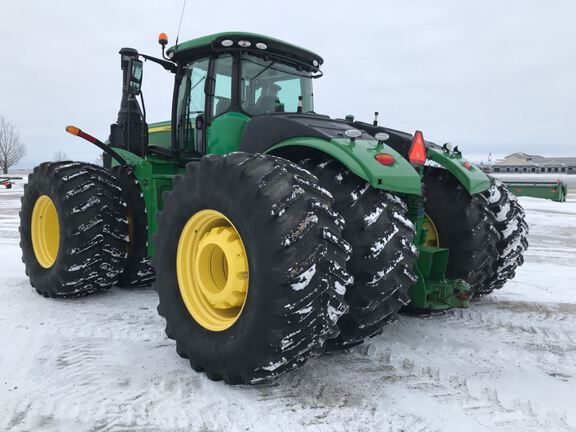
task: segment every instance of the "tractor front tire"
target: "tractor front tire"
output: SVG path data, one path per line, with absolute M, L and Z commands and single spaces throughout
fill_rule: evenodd
M 90 164 L 78 162 L 41 163 L 30 175 L 21 201 L 20 224 L 21 247 L 26 271 L 32 285 L 38 293 L 46 297 L 70 297 L 81 296 L 108 289 L 115 284 L 126 259 L 127 237 L 127 221 L 123 212 L 125 204 L 120 194 L 120 187 L 106 169 Z
M 495 226 L 500 235 L 500 239 L 496 245 L 499 254 L 493 264 L 491 274 L 476 290 L 476 295 L 488 295 L 496 289 L 502 288 L 507 281 L 515 276 L 515 269 L 524 263 L 523 253 L 528 247 L 528 226 L 525 220 L 525 213 L 515 195 L 511 193 L 503 183 L 497 179 L 491 178 L 492 183 L 490 189 L 484 193 L 489 202 L 489 207 L 496 219 Z
M 128 222 L 129 243 L 127 260 L 118 280 L 118 286 L 123 287 L 131 287 L 151 284 L 154 279 L 154 270 L 151 265 L 148 253 L 148 218 L 146 206 L 140 185 L 133 172 L 133 168 L 129 166 L 121 165 L 112 168 L 111 172 L 116 179 L 121 189 L 121 193 L 122 197 L 126 203 L 125 212 Z
M 409 303 L 408 289 L 418 279 L 413 270 L 417 255 L 417 250 L 413 243 L 416 228 L 407 216 L 407 207 L 399 197 L 372 187 L 362 179 L 348 171 L 343 165 L 334 160 L 322 160 L 306 159 L 299 164 L 318 177 L 320 185 L 331 191 L 335 199 L 334 208 L 344 219 L 345 223 L 342 233 L 343 237 L 352 247 L 352 255 L 347 264 L 347 269 L 354 278 L 354 282 L 347 290 L 345 299 L 351 309 L 339 320 L 340 336 L 328 342 L 331 349 L 342 349 L 351 347 L 360 343 L 367 338 L 381 333 L 384 326 L 395 318 L 398 311 Z
M 164 210 L 158 214 L 159 228 L 156 237 L 156 253 L 153 259 L 156 275 L 155 287 L 159 296 L 158 313 L 166 319 L 166 335 L 176 341 L 177 352 L 189 361 L 193 369 L 205 372 L 208 378 L 232 384 L 254 383 L 273 378 L 304 363 L 307 359 L 321 353 L 327 340 L 338 335 L 337 321 L 347 309 L 344 299 L 345 290 L 351 279 L 344 269 L 351 247 L 341 239 L 339 223 L 341 217 L 331 209 L 332 196 L 318 185 L 314 176 L 288 161 L 268 155 L 233 153 L 225 156 L 210 155 L 187 165 L 186 174 L 175 177 L 173 190 L 165 194 Z
M 492 274 L 494 264 L 498 257 L 497 243 L 500 239 L 500 235 L 495 227 L 496 219 L 489 207 L 488 199 L 482 194 L 470 195 L 455 177 L 445 169 L 430 167 L 426 167 L 424 173 L 425 212 L 428 223 L 435 228 L 435 240 L 438 246 L 449 249 L 449 258 L 446 276 L 451 279 L 461 279 L 469 283 L 471 287 L 470 293 L 474 296 Z

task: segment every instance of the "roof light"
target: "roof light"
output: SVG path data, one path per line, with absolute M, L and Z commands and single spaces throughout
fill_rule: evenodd
M 313 60 L 313 64 L 315 67 L 319 67 L 319 61 L 315 59 Z
M 262 42 L 259 42 L 255 44 L 255 46 L 257 49 L 264 50 L 268 48 L 267 44 L 266 44 Z
M 423 135 L 421 131 L 416 131 L 414 135 L 413 140 L 411 146 L 409 150 L 409 159 L 412 164 L 417 165 L 424 165 L 426 161 L 426 150 Z
M 473 165 L 469 162 L 468 161 L 464 162 L 463 166 L 468 170 L 471 170 L 472 166 Z
M 239 42 L 238 40 L 238 45 L 243 48 L 247 48 L 251 46 L 253 44 L 249 41 L 245 40 L 240 40 Z
M 380 164 L 388 166 L 394 164 L 395 160 L 393 155 L 381 153 L 377 153 L 374 157 Z
M 225 39 L 221 41 L 221 45 L 224 47 L 228 47 L 232 46 L 234 42 L 232 40 L 228 39 Z
M 384 132 L 379 132 L 374 135 L 374 138 L 379 141 L 385 141 L 389 139 L 389 134 L 388 134 Z
M 344 135 L 349 138 L 353 139 L 358 138 L 362 135 L 362 132 L 360 130 L 354 129 L 349 129 L 344 132 Z
M 158 43 L 163 47 L 165 47 L 168 43 L 168 37 L 166 33 L 160 33 L 158 39 Z

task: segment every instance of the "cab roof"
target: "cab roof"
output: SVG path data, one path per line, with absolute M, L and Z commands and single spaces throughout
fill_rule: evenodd
M 313 52 L 292 44 L 267 36 L 254 33 L 240 32 L 224 32 L 208 35 L 183 42 L 168 49 L 168 55 L 177 60 L 194 57 L 220 51 L 228 51 L 234 49 L 256 52 L 263 54 L 267 52 L 278 55 L 294 59 L 309 65 L 313 69 L 318 69 L 323 62 L 322 58 Z M 240 41 L 242 45 L 238 45 Z

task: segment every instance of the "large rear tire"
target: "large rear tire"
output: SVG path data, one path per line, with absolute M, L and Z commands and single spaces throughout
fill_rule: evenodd
M 337 321 L 347 308 L 343 296 L 351 278 L 344 270 L 350 247 L 341 239 L 339 222 L 342 218 L 331 210 L 332 196 L 316 184 L 317 180 L 309 173 L 288 161 L 270 156 L 234 153 L 226 156 L 210 155 L 187 165 L 185 175 L 175 177 L 173 190 L 165 195 L 164 210 L 158 214 L 159 228 L 156 238 L 156 253 L 153 261 L 157 276 L 154 285 L 159 295 L 158 313 L 166 319 L 166 335 L 176 340 L 177 352 L 188 360 L 195 371 L 204 371 L 209 378 L 231 384 L 252 383 L 270 379 L 303 364 L 309 358 L 323 351 L 326 340 L 338 335 Z
M 527 237 L 529 230 L 525 218 L 525 213 L 514 194 L 512 194 L 502 182 L 492 177 L 492 184 L 490 189 L 483 194 L 488 199 L 489 207 L 496 219 L 495 226 L 500 235 L 500 239 L 496 245 L 498 256 L 492 266 L 491 274 L 476 290 L 476 295 L 488 295 L 496 289 L 502 288 L 507 281 L 515 276 L 515 269 L 524 263 L 523 253 L 528 247 Z
M 21 247 L 26 271 L 32 285 L 38 293 L 46 297 L 68 297 L 81 296 L 108 289 L 116 283 L 126 257 L 127 231 L 127 221 L 122 211 L 125 205 L 120 194 L 120 187 L 106 169 L 90 164 L 79 162 L 42 163 L 35 168 L 24 188 L 24 194 L 21 201 L 20 222 Z
M 404 202 L 397 196 L 374 188 L 357 176 L 349 172 L 345 167 L 335 160 L 315 160 L 309 159 L 301 162 L 301 166 L 310 171 L 318 177 L 321 185 L 331 191 L 335 198 L 334 209 L 344 217 L 345 225 L 342 233 L 343 237 L 352 247 L 353 253 L 346 267 L 352 274 L 355 280 L 346 293 L 346 301 L 350 307 L 349 311 L 339 322 L 340 336 L 328 342 L 331 348 L 347 348 L 360 343 L 366 338 L 379 334 L 384 326 L 395 318 L 397 312 L 409 302 L 408 289 L 418 279 L 413 270 L 418 251 L 413 243 L 415 232 L 414 226 L 407 216 L 407 208 Z
M 462 279 L 470 284 L 473 296 L 491 275 L 493 266 L 498 257 L 497 243 L 501 238 L 495 227 L 496 218 L 489 208 L 489 203 L 486 197 L 481 194 L 470 195 L 453 175 L 444 169 L 432 167 L 426 167 L 424 177 L 425 210 L 427 218 L 427 222 L 435 228 L 436 241 L 440 247 L 449 248 L 449 260 L 446 274 L 449 279 Z
M 154 270 L 150 263 L 150 258 L 148 255 L 148 218 L 146 206 L 140 185 L 133 172 L 133 168 L 129 166 L 120 165 L 112 168 L 111 173 L 116 179 L 121 189 L 122 197 L 126 203 L 125 212 L 128 222 L 129 243 L 127 252 L 128 254 L 126 262 L 118 280 L 119 287 L 130 287 L 142 285 L 149 285 L 154 279 Z

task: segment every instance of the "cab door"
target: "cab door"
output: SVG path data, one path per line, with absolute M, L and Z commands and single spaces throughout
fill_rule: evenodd
M 202 156 L 204 147 L 204 131 L 202 125 L 206 107 L 206 94 L 205 90 L 209 72 L 210 57 L 205 57 L 193 61 L 189 63 L 183 68 L 179 83 L 177 81 L 177 86 L 178 94 L 175 107 L 176 129 L 176 147 L 179 151 L 183 152 L 182 157 L 185 159 L 197 159 Z
M 230 54 L 225 54 L 213 59 L 212 65 L 211 82 L 206 84 L 207 96 L 206 116 L 207 120 L 206 141 L 206 153 L 223 154 L 239 150 L 243 128 L 250 117 L 240 112 L 238 106 L 237 90 L 237 76 L 234 57 Z

